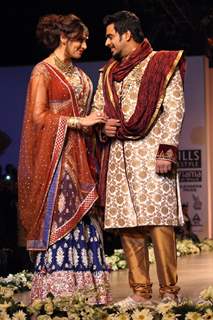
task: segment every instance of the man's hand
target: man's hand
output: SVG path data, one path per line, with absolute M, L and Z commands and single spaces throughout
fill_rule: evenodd
M 115 137 L 116 135 L 117 128 L 120 127 L 120 121 L 116 119 L 111 119 L 113 118 L 109 119 L 108 119 L 105 124 L 103 128 L 103 132 L 106 136 L 111 137 Z
M 156 162 L 156 173 L 158 173 L 162 174 L 170 172 L 172 168 L 172 162 L 168 160 L 157 159 Z

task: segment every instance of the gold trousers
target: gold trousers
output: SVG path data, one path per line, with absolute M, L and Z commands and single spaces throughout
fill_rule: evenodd
M 171 226 L 146 226 L 144 227 L 139 227 L 120 229 L 120 233 L 122 244 L 126 257 L 129 269 L 129 283 L 134 292 L 146 298 L 151 298 L 152 294 L 152 285 L 149 274 L 149 264 L 148 243 L 147 245 L 148 236 L 151 238 L 153 245 L 156 262 L 157 272 L 160 290 L 159 291 L 161 297 L 166 293 L 171 293 L 176 295 L 180 289 L 176 284 L 177 282 L 177 266 L 176 243 L 174 228 Z

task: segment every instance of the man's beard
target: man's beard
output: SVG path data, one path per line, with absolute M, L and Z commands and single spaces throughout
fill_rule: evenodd
M 114 54 L 113 57 L 115 60 L 120 61 L 122 60 L 122 56 L 121 56 L 120 52 L 118 52 Z

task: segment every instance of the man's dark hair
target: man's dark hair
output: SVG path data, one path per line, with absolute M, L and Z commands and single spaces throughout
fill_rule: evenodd
M 139 43 L 141 43 L 144 39 L 144 35 L 142 29 L 140 20 L 134 13 L 127 11 L 120 11 L 110 15 L 104 16 L 103 23 L 106 28 L 109 24 L 114 24 L 114 29 L 118 32 L 120 36 L 125 33 L 125 32 L 130 31 L 134 40 Z

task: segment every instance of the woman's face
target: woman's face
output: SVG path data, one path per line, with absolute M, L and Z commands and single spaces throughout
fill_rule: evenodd
M 65 57 L 69 59 L 77 59 L 81 58 L 82 55 L 84 51 L 87 47 L 87 45 L 88 35 L 84 34 L 82 36 L 77 39 L 71 39 L 73 40 L 67 39 L 65 49 Z

